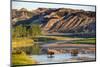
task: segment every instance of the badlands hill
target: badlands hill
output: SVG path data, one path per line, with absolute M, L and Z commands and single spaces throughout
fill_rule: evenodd
M 30 26 L 33 24 L 38 24 L 40 25 L 42 30 L 48 32 L 53 32 L 66 33 L 81 32 L 95 32 L 96 28 L 96 12 L 88 11 L 74 9 L 66 8 L 36 8 L 38 9 L 31 11 L 26 10 L 28 9 L 23 8 L 19 10 L 13 9 L 12 10 L 12 24 L 14 27 L 21 24 L 23 25 Z

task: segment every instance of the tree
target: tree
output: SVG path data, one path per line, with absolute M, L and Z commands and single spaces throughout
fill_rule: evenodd
M 23 30 L 22 25 L 18 25 L 20 26 L 16 26 L 14 31 L 16 36 L 17 37 L 21 37 L 22 33 L 22 28 Z
M 17 37 L 15 31 L 15 29 L 13 27 L 11 30 L 12 34 L 12 38 L 13 38 Z
M 12 29 L 12 36 L 15 37 L 26 37 L 27 33 L 26 27 L 21 25 L 17 26 L 16 27 Z
M 21 30 L 21 35 L 22 37 L 26 37 L 27 33 L 26 27 L 24 25 Z
M 40 29 L 39 25 L 35 24 L 33 26 L 32 24 L 31 30 L 31 32 L 30 30 L 33 40 L 33 41 L 37 41 L 38 42 L 38 36 L 42 35 L 41 31 L 41 27 Z M 40 48 L 38 44 L 38 43 L 34 43 L 33 48 L 33 53 L 35 54 L 39 54 L 40 50 Z
M 35 24 L 33 25 L 32 26 L 32 36 L 35 37 L 42 35 L 41 31 L 41 27 L 40 29 L 39 25 Z

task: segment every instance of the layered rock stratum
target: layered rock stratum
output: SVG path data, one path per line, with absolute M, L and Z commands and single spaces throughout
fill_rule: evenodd
M 95 32 L 96 30 L 96 12 L 90 11 L 79 10 L 75 9 L 65 8 L 38 8 L 35 10 L 29 11 L 23 8 L 23 11 L 22 9 L 18 10 L 13 9 L 12 12 L 12 25 L 15 26 L 22 24 L 23 25 L 28 25 L 32 26 L 30 25 L 37 23 L 41 26 L 42 30 L 50 33 L 51 32 L 67 33 L 80 32 Z

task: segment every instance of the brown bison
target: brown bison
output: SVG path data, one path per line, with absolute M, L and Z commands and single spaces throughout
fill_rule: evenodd
M 49 51 L 47 52 L 48 58 L 53 58 L 54 56 L 53 57 L 54 53 L 53 51 Z
M 72 51 L 71 49 L 71 55 L 73 56 L 77 56 L 79 52 L 77 49 L 73 49 Z

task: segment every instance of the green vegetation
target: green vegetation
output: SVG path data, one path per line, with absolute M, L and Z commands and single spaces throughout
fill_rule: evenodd
M 32 27 L 31 25 L 29 29 L 28 26 L 24 26 L 22 25 L 17 26 L 12 29 L 12 37 L 15 38 L 21 37 L 19 38 L 24 37 L 36 37 L 40 35 L 42 35 L 41 30 L 38 24 L 33 24 Z
M 27 28 L 21 25 L 17 26 L 16 27 L 12 29 L 12 36 L 13 38 L 22 37 L 26 37 L 26 33 L 27 33 L 26 29 Z
M 36 60 L 34 60 L 32 59 L 31 61 L 31 58 L 27 56 L 23 51 L 22 53 L 18 54 L 16 53 L 12 54 L 12 64 L 15 65 L 20 65 L 33 64 L 37 64 Z
M 27 54 L 39 54 L 40 50 L 40 48 L 37 42 L 36 44 L 35 41 L 38 41 L 37 35 L 38 36 L 42 35 L 41 30 L 39 26 L 39 25 L 36 24 L 31 26 L 30 27 L 22 25 L 16 26 L 17 27 L 13 27 L 12 32 L 12 47 L 13 51 L 12 49 L 12 64 L 14 65 L 18 65 L 33 64 L 37 64 L 37 62 L 29 57 L 28 56 Z M 13 53 L 15 50 L 17 52 Z M 23 51 L 24 52 L 19 52 L 19 51 Z
M 95 44 L 96 43 L 96 39 L 94 38 L 83 38 L 85 39 L 78 40 L 71 42 L 74 44 Z
M 40 25 L 34 24 L 36 25 L 32 25 L 31 32 L 29 33 L 33 36 L 31 37 L 36 37 L 42 35 L 41 30 L 39 26 Z
M 38 44 L 34 44 L 36 45 L 32 46 L 32 53 L 35 54 L 39 54 L 40 52 L 40 46 Z
M 12 29 L 12 40 L 13 38 L 12 42 L 13 46 L 22 45 L 26 45 L 24 44 L 28 45 L 33 44 L 34 45 L 36 43 L 34 43 L 36 39 L 38 41 L 37 35 L 38 36 L 42 35 L 41 30 L 39 26 L 40 25 L 35 24 L 29 27 L 29 28 L 26 26 L 21 25 L 17 26 Z

